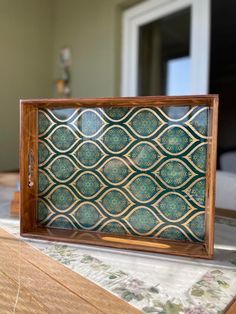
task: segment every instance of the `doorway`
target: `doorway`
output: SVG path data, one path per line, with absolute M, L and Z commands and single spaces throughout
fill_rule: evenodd
M 126 96 L 171 95 L 204 94 L 208 92 L 209 67 L 210 18 L 210 0 L 148 0 L 125 11 L 123 15 L 123 41 L 121 95 Z

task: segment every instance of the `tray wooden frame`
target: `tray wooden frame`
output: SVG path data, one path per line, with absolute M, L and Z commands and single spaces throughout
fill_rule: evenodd
M 183 96 L 135 97 L 122 98 L 68 99 L 47 99 L 21 100 L 20 105 L 20 177 L 21 194 L 20 201 L 21 236 L 25 237 L 74 243 L 104 246 L 123 249 L 128 249 L 171 254 L 183 256 L 196 257 L 209 259 L 213 258 L 214 248 L 214 226 L 215 204 L 216 151 L 217 143 L 218 107 L 218 95 L 204 95 L 202 96 Z M 179 105 L 187 104 L 191 106 L 198 105 L 206 105 L 211 108 L 210 131 L 212 139 L 208 153 L 207 170 L 205 227 L 206 235 L 205 242 L 201 243 L 197 243 L 174 241 L 158 239 L 148 239 L 144 237 L 124 236 L 94 232 L 57 229 L 42 227 L 37 225 L 36 220 L 37 186 L 37 173 L 38 165 L 37 154 L 38 150 L 37 143 L 37 110 L 41 107 L 45 108 L 60 107 L 62 106 L 66 108 L 83 107 L 140 106 L 146 107 L 148 102 L 148 106 L 173 105 Z M 28 182 L 33 182 L 31 188 Z

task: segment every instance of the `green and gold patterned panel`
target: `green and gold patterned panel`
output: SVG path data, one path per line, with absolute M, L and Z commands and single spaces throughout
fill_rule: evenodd
M 39 196 L 37 212 L 38 223 L 43 226 L 104 232 L 186 241 L 203 242 L 205 234 L 205 220 L 206 168 L 209 137 L 208 125 L 209 115 L 209 108 L 205 106 L 184 106 L 143 107 L 123 108 L 119 107 L 101 108 L 59 109 L 40 109 L 38 113 L 38 153 L 39 163 L 38 192 Z

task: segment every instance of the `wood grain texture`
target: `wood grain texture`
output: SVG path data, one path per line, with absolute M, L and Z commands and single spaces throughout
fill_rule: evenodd
M 216 161 L 217 151 L 217 141 L 218 119 L 218 95 L 213 99 L 210 113 L 211 117 L 210 122 L 210 129 L 211 141 L 209 144 L 208 156 L 207 161 L 207 167 L 206 190 L 206 213 L 205 219 L 206 241 L 206 247 L 209 255 L 212 259 L 214 252 L 214 234 L 215 212 L 215 206 L 216 174 L 216 165 L 217 159 Z
M 20 110 L 20 126 L 21 124 L 20 133 L 20 178 L 21 194 L 20 198 L 21 218 L 21 230 L 27 231 L 31 230 L 35 227 L 36 221 L 36 211 L 31 209 L 36 208 L 37 196 L 37 141 L 37 118 L 36 120 L 37 111 L 36 107 L 29 104 L 26 106 L 21 105 Z M 30 159 L 31 157 L 31 170 L 29 170 Z M 32 185 L 30 187 L 30 181 Z
M 15 291 L 14 287 L 20 285 L 20 294 L 22 301 L 25 306 L 31 301 L 28 300 L 33 300 L 31 306 L 35 305 L 38 308 L 45 311 L 41 313 L 74 313 L 93 314 L 97 313 L 117 314 L 122 313 L 133 314 L 141 312 L 130 305 L 76 273 L 63 266 L 22 241 L 15 238 L 0 228 L 0 273 L 8 274 L 2 280 L 13 282 L 13 290 L 10 294 L 14 296 Z M 10 299 L 10 295 L 5 297 Z
M 173 241 L 161 239 L 156 240 L 156 239 L 147 238 L 139 236 L 138 238 L 134 236 L 122 235 L 113 235 L 105 233 L 90 232 L 51 228 L 47 228 L 37 227 L 32 232 L 22 233 L 21 235 L 25 237 L 29 237 L 37 239 L 45 239 L 55 241 L 65 242 L 70 243 L 77 243 L 89 245 L 93 245 L 110 247 L 123 249 L 140 250 L 150 252 L 162 253 L 169 254 L 173 254 L 183 256 L 204 258 L 208 259 L 209 257 L 205 244 L 199 243 L 194 243 L 177 241 Z
M 7 274 L 0 271 L 0 305 L 1 313 L 8 314 L 17 313 L 36 314 L 49 313 L 49 310 L 41 303 L 34 298 L 28 290 L 23 287 L 19 288 L 19 284 Z M 15 301 L 17 297 L 17 302 Z
M 236 312 L 236 296 L 233 301 L 232 299 L 232 301 L 227 307 L 224 312 L 224 314 L 235 314 Z
M 169 104 L 179 105 L 188 104 L 192 104 L 213 105 L 213 100 L 218 98 L 218 95 L 210 94 L 212 95 L 203 95 L 181 96 L 154 96 L 126 97 L 104 98 L 84 98 L 62 99 L 30 99 L 20 100 L 21 104 L 33 105 L 42 105 L 50 107 L 55 104 L 55 106 L 61 105 L 71 107 L 78 107 L 78 105 L 85 106 L 99 107 L 102 106 L 130 106 L 134 106 L 138 105 L 141 106 L 145 105 L 148 106 L 152 105 L 155 106 Z
M 21 186 L 21 235 L 36 238 L 77 243 L 83 243 L 130 249 L 149 251 L 194 257 L 209 258 L 213 258 L 214 246 L 214 223 L 215 201 L 215 184 L 216 162 L 217 129 L 218 109 L 218 95 L 200 95 L 198 96 L 184 96 L 172 97 L 168 96 L 150 97 L 104 98 L 88 99 L 81 98 L 73 99 L 47 99 L 25 100 L 21 101 Z M 93 233 L 85 231 L 66 231 L 61 229 L 57 230 L 37 227 L 36 222 L 37 174 L 37 146 L 36 142 L 37 134 L 37 124 L 36 113 L 39 108 L 62 108 L 97 107 L 110 107 L 114 106 L 127 107 L 145 107 L 173 105 L 174 106 L 181 106 L 188 105 L 209 106 L 211 122 L 209 130 L 212 140 L 209 144 L 208 159 L 206 201 L 206 209 L 205 222 L 206 238 L 204 244 L 195 243 L 170 241 L 156 240 L 148 240 L 148 245 L 146 245 L 147 239 L 125 236 L 118 237 L 105 234 Z M 33 170 L 33 179 L 34 183 L 33 187 L 29 188 L 28 183 L 28 176 L 29 160 L 28 155 L 30 150 L 33 151 L 33 155 L 35 159 Z
M 16 191 L 18 192 L 14 192 L 10 207 L 10 215 L 15 217 L 19 217 L 20 209 L 20 192 Z

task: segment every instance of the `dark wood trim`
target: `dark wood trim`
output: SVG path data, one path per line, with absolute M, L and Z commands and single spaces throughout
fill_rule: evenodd
M 185 104 L 194 105 L 204 105 L 215 106 L 218 101 L 218 95 L 197 95 L 195 96 L 151 96 L 129 97 L 101 98 L 84 98 L 62 99 L 34 99 L 22 100 L 19 102 L 23 105 L 34 105 L 36 108 L 41 105 L 45 107 L 58 107 L 59 105 L 63 105 L 63 107 L 98 107 L 121 106 L 130 106 L 128 107 L 137 106 L 159 106 L 163 105 L 172 104 L 178 106 Z
M 35 217 L 37 200 L 37 162 L 37 131 L 36 118 L 37 110 L 34 105 L 29 105 L 25 106 L 21 104 L 20 111 L 20 185 L 21 189 L 20 204 L 21 232 L 26 232 L 32 230 L 33 227 L 35 227 L 36 221 Z M 29 171 L 29 166 L 31 168 Z
M 228 305 L 225 310 L 224 313 L 227 314 L 235 314 L 236 312 L 236 296 Z
M 218 216 L 234 219 L 236 219 L 236 210 L 224 209 L 220 208 L 216 208 L 216 215 Z
M 20 140 L 21 196 L 21 236 L 77 243 L 94 244 L 104 246 L 108 246 L 120 248 L 148 251 L 194 257 L 209 258 L 213 258 L 214 246 L 214 223 L 215 201 L 216 148 L 217 140 L 218 95 L 201 95 L 199 96 L 180 96 L 172 97 L 168 96 L 150 97 L 105 98 L 87 99 L 82 98 L 72 99 L 49 99 L 27 100 L 21 100 L 21 129 Z M 59 229 L 40 228 L 36 223 L 37 176 L 37 170 L 38 166 L 37 159 L 37 110 L 42 107 L 47 108 L 57 108 L 62 106 L 67 108 L 90 107 L 100 107 L 123 106 L 129 107 L 140 106 L 144 107 L 173 105 L 174 106 L 185 105 L 189 105 L 210 106 L 210 131 L 212 138 L 208 151 L 208 159 L 206 201 L 206 239 L 204 243 L 195 243 L 157 240 L 146 238 L 128 237 L 99 234 L 99 233 L 83 231 L 71 231 Z M 29 179 L 29 162 L 32 155 L 34 161 Z M 29 187 L 29 180 L 32 184 Z

